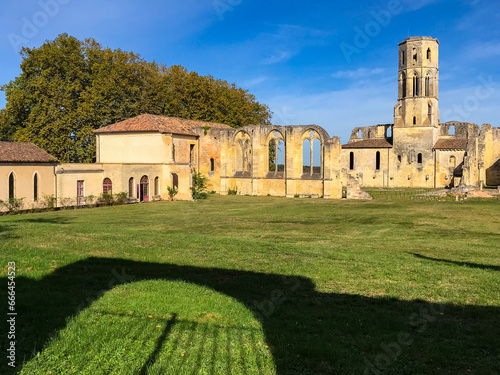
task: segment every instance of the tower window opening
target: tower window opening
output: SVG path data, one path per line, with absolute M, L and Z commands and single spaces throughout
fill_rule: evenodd
M 414 48 L 413 51 L 413 58 L 414 64 L 416 64 L 418 60 L 418 57 L 416 48 Z
M 402 98 L 406 98 L 407 94 L 407 80 L 406 75 L 403 71 L 402 78 Z
M 354 168 L 354 153 L 352 152 L 350 152 L 350 170 L 353 170 Z
M 425 96 L 430 96 L 430 77 L 428 74 L 425 79 Z
M 427 59 L 430 60 L 431 60 L 431 50 L 432 49 L 428 48 L 427 53 Z
M 420 79 L 418 75 L 415 75 L 413 78 L 413 96 L 416 97 L 420 96 Z
M 413 120 L 413 125 L 416 125 L 416 118 L 414 115 Z
M 419 153 L 417 157 L 417 162 L 418 164 L 422 164 L 422 162 L 423 158 L 421 153 Z

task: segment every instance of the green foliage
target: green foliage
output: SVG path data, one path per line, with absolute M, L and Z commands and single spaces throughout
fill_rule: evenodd
M 193 199 L 197 200 L 200 199 L 206 199 L 208 195 L 206 191 L 207 190 L 208 182 L 208 178 L 204 176 L 199 172 L 194 171 L 192 175 L 192 188 L 191 186 L 192 195 Z
M 128 194 L 125 192 L 121 192 L 114 195 L 113 204 L 114 205 L 123 205 L 128 203 Z
M 38 48 L 22 48 L 21 75 L 1 88 L 6 93 L 7 105 L 0 113 L 0 140 L 34 142 L 62 162 L 93 162 L 95 157 L 95 143 L 94 130 L 140 114 L 145 113 L 224 123 L 234 127 L 269 122 L 271 113 L 268 107 L 257 102 L 255 96 L 233 84 L 207 76 L 201 76 L 180 66 L 168 67 L 144 60 L 137 54 L 103 47 L 93 39 L 82 41 L 63 33 L 52 41 L 48 41 Z
M 204 135 L 208 135 L 207 134 L 211 127 L 209 126 L 203 126 L 202 129 L 204 131 Z
M 49 210 L 53 210 L 56 206 L 56 199 L 54 195 L 48 195 L 44 194 L 43 197 L 43 206 Z
M 109 206 L 113 205 L 114 201 L 114 199 L 113 194 L 104 194 L 104 193 L 100 195 L 97 201 L 98 204 L 101 205 Z
M 238 193 L 237 187 L 233 188 L 235 189 L 228 189 L 228 195 L 237 195 Z
M 177 196 L 178 191 L 177 189 L 173 187 L 167 186 L 167 189 L 169 197 L 173 199 L 175 196 L 176 194 Z
M 24 198 L 11 198 L 7 201 L 1 201 L 0 199 L 0 207 L 4 207 L 10 213 L 17 213 L 22 210 L 24 204 L 23 199 Z
M 276 167 L 275 162 L 277 153 L 277 149 L 275 140 L 273 138 L 269 143 L 268 151 L 269 161 L 269 170 L 270 172 L 274 172 Z

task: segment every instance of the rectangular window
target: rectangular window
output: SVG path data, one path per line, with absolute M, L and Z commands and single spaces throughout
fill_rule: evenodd
M 83 205 L 84 203 L 84 180 L 78 180 L 77 183 L 77 205 Z

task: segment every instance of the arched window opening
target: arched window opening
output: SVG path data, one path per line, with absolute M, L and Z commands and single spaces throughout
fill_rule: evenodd
M 154 194 L 155 196 L 159 196 L 160 195 L 159 182 L 159 177 L 157 177 L 159 176 L 155 177 L 154 184 Z
M 449 128 L 449 135 L 455 135 L 455 126 L 453 125 L 452 124 Z
M 429 122 L 431 125 L 432 121 L 432 105 L 430 104 L 428 104 L 428 116 Z
M 407 94 L 407 78 L 405 73 L 403 71 L 402 76 L 402 98 L 406 98 Z
M 141 177 L 140 184 L 140 201 L 143 202 L 148 202 L 149 200 L 149 178 L 145 175 Z
M 416 125 L 416 116 L 414 116 L 413 119 L 413 125 Z
M 250 137 L 246 132 L 241 132 L 236 136 L 235 140 L 237 147 L 236 156 L 235 154 L 236 160 L 236 172 L 251 172 L 252 167 L 251 162 L 251 152 L 252 154 L 251 146 Z
M 308 135 L 309 137 L 304 140 L 302 149 L 303 153 L 303 174 L 307 174 L 312 177 L 314 174 L 319 175 L 321 174 L 322 152 L 322 146 L 319 137 L 318 133 L 314 131 L 309 131 Z
M 33 179 L 33 199 L 34 201 L 38 201 L 38 175 L 36 172 Z
M 368 133 L 368 139 L 372 138 L 371 137 L 371 133 L 372 135 L 371 130 L 369 130 Z
M 176 190 L 180 189 L 179 188 L 179 179 L 177 174 L 176 173 L 172 173 L 172 187 Z
M 210 171 L 213 172 L 215 171 L 215 162 L 214 158 L 211 158 L 210 161 Z
M 315 174 L 321 174 L 321 142 L 319 139 L 315 139 L 312 146 L 313 150 L 312 155 L 312 160 L 313 168 L 312 173 Z
M 134 179 L 132 176 L 129 180 L 128 187 L 128 196 L 129 198 L 133 198 L 134 196 Z
M 361 139 L 362 137 L 362 130 L 360 130 L 362 129 L 358 130 L 358 139 Z
M 422 154 L 420 152 L 417 157 L 417 162 L 418 164 L 422 164 L 423 160 Z
M 379 170 L 380 170 L 380 164 L 381 162 L 380 157 L 380 153 L 378 150 L 376 153 L 376 168 L 374 169 Z
M 284 172 L 285 166 L 285 145 L 283 139 L 274 138 L 269 141 L 269 172 L 277 174 L 278 173 Z
M 431 50 L 432 49 L 428 48 L 427 53 L 427 59 L 430 60 L 431 60 Z
M 194 144 L 190 144 L 190 164 L 194 164 L 195 158 L 195 146 Z
M 401 163 L 402 161 L 402 155 L 398 155 L 397 159 L 398 157 L 398 162 Z
M 112 194 L 112 183 L 111 179 L 107 178 L 106 177 L 103 181 L 103 194 Z
M 404 65 L 405 63 L 405 53 L 403 50 L 401 53 L 401 64 Z
M 15 199 L 15 177 L 13 172 L 11 172 L 9 176 L 9 201 Z
M 352 170 L 354 169 L 354 152 L 350 152 L 350 158 L 349 165 L 349 169 Z
M 416 48 L 413 48 L 413 60 L 414 64 L 416 64 L 418 60 L 418 56 Z
M 386 132 L 386 138 L 391 138 L 392 136 L 392 129 L 391 127 L 387 127 Z
M 416 97 L 420 96 L 420 79 L 418 75 L 415 75 L 413 78 L 413 96 Z
M 302 146 L 303 154 L 303 174 L 310 174 L 312 171 L 311 157 L 312 147 L 311 142 L 309 139 L 305 139 L 303 143 L 303 148 Z
M 449 162 L 449 166 L 454 169 L 456 168 L 456 157 L 454 156 L 450 156 Z

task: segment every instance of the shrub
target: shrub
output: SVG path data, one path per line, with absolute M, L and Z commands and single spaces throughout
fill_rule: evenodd
M 167 186 L 167 189 L 169 197 L 172 199 L 177 195 L 178 191 L 175 187 L 173 187 Z
M 122 192 L 115 194 L 114 199 L 112 203 L 114 205 L 123 205 L 127 203 L 128 203 L 128 196 L 126 192 Z
M 56 199 L 54 195 L 45 195 L 44 193 L 42 201 L 43 206 L 49 210 L 53 210 L 56 206 Z
M 97 198 L 93 195 L 89 195 L 83 199 L 85 199 L 85 204 L 90 207 L 91 207 L 95 206 Z
M 238 191 L 237 192 L 237 187 L 233 188 L 235 189 L 228 189 L 228 195 L 237 195 Z
M 12 198 L 7 201 L 0 201 L 1 206 L 6 208 L 9 213 L 18 213 L 23 207 L 23 198 Z
M 98 199 L 97 202 L 98 204 L 103 205 L 109 206 L 113 204 L 113 195 L 111 194 L 101 194 Z
M 204 176 L 199 172 L 194 171 L 192 177 L 192 188 L 191 186 L 192 195 L 193 199 L 197 200 L 200 199 L 206 199 L 208 195 L 206 191 L 208 182 L 208 178 Z

